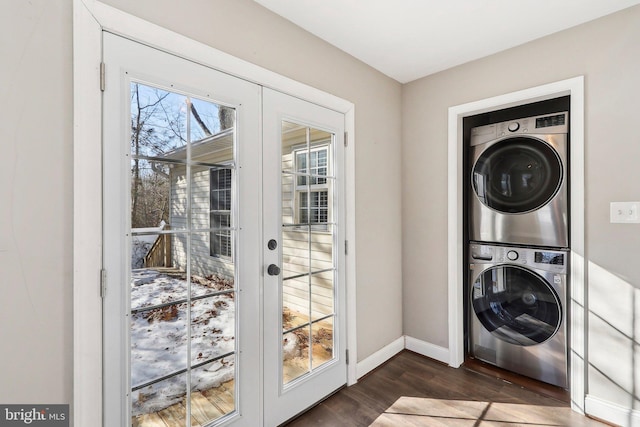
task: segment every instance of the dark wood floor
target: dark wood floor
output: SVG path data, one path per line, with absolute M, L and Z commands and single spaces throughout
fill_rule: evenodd
M 358 426 L 398 427 L 405 426 L 463 426 L 467 427 L 512 426 L 573 426 L 606 426 L 601 423 L 571 411 L 565 399 L 553 398 L 490 374 L 490 371 L 480 372 L 463 367 L 455 369 L 433 360 L 405 350 L 368 375 L 360 379 L 356 385 L 343 389 L 287 424 L 288 427 L 315 426 L 337 426 L 341 427 Z

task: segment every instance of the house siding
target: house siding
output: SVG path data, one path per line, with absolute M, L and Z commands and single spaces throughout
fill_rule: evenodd
M 291 123 L 283 127 L 281 194 L 282 222 L 285 226 L 282 231 L 282 251 L 283 305 L 292 310 L 315 319 L 334 313 L 334 285 L 335 271 L 328 271 L 320 273 L 312 273 L 334 268 L 333 246 L 334 238 L 331 225 L 327 225 L 327 231 L 310 230 L 306 227 L 286 227 L 287 224 L 297 224 L 301 221 L 296 214 L 296 182 L 294 158 L 296 151 L 306 147 L 306 134 L 303 127 L 291 132 Z M 329 147 L 326 132 L 311 132 L 310 136 L 312 147 Z M 333 208 L 332 197 L 329 197 L 329 222 L 331 222 Z M 287 279 L 285 278 L 306 274 L 300 278 Z M 331 193 L 331 185 L 328 192 Z
M 210 168 L 202 166 L 193 166 L 191 176 L 191 229 L 196 231 L 191 233 L 191 274 L 204 277 L 211 275 L 217 275 L 226 279 L 234 279 L 234 266 L 232 260 L 220 257 L 212 256 L 210 252 L 210 220 L 209 216 L 210 196 Z M 186 271 L 187 267 L 187 233 L 178 230 L 187 230 L 188 226 L 186 212 L 187 196 L 186 166 L 177 166 L 172 169 L 171 176 L 171 193 L 170 214 L 169 218 L 171 227 L 176 233 L 172 235 L 172 253 L 173 267 Z
M 304 227 L 283 227 L 282 238 L 282 282 L 283 304 L 291 310 L 314 319 L 334 313 L 334 271 L 323 271 L 332 269 L 334 265 L 332 225 L 328 225 L 329 231 L 313 231 L 303 230 Z M 204 277 L 214 274 L 227 279 L 234 278 L 234 267 L 232 259 L 210 255 L 210 167 L 197 165 L 191 167 L 191 229 L 198 231 L 191 233 L 191 274 Z M 171 195 L 169 222 L 173 231 L 171 248 L 172 254 L 172 266 L 183 271 L 187 271 L 187 219 L 186 210 L 188 193 L 186 166 L 178 165 L 170 169 Z M 284 145 L 282 157 L 282 224 L 297 224 L 296 212 L 294 164 L 293 156 L 295 152 L 304 142 L 304 134 L 297 133 L 289 137 Z M 205 161 L 213 166 L 228 163 L 231 158 L 229 153 L 221 154 L 201 154 L 197 161 Z M 287 277 L 305 275 L 298 278 L 287 279 Z M 330 206 L 329 217 L 333 213 Z

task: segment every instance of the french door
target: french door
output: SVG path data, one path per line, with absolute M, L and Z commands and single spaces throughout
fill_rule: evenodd
M 260 181 L 260 87 L 160 51 L 105 32 L 104 37 L 105 86 L 104 99 L 104 267 L 108 278 L 104 298 L 104 368 L 105 426 L 202 426 L 226 422 L 257 426 L 260 418 L 260 319 L 254 315 L 260 311 L 260 193 L 255 183 Z
M 104 33 L 105 90 L 104 95 L 103 179 L 104 353 L 104 426 L 150 426 L 277 425 L 346 383 L 344 292 L 343 178 L 343 115 L 336 113 L 113 34 Z
M 263 155 L 264 233 L 264 283 L 265 331 L 264 335 L 265 425 L 277 425 L 300 412 L 346 383 L 346 350 L 344 237 L 344 115 L 269 89 L 263 89 L 263 138 L 265 142 Z

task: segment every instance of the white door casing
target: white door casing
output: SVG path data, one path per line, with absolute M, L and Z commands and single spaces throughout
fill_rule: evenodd
M 566 309 L 569 313 L 568 325 L 569 335 L 569 375 L 572 409 L 578 412 L 585 412 L 586 381 L 585 314 L 585 228 L 584 205 L 585 196 L 584 177 L 584 76 L 564 80 L 501 95 L 495 97 L 450 107 L 448 114 L 448 281 L 449 366 L 459 367 L 464 361 L 463 273 L 467 271 L 467 266 L 463 265 L 463 188 L 465 184 L 462 180 L 464 167 L 463 160 L 463 118 L 469 116 L 567 95 L 571 95 L 570 142 L 570 162 L 571 167 L 570 186 L 571 190 L 570 203 L 571 208 L 570 217 L 571 230 L 570 243 L 571 250 L 568 294 L 571 298 Z

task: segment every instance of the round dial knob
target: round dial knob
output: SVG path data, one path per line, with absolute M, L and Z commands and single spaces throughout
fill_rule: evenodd
M 518 130 L 520 128 L 520 124 L 517 122 L 513 122 L 508 125 L 508 129 L 510 132 L 514 132 Z
M 519 254 L 515 251 L 513 250 L 509 250 L 506 255 L 509 260 L 514 261 L 518 259 L 519 258 Z

